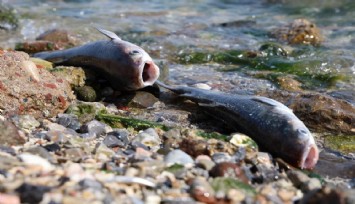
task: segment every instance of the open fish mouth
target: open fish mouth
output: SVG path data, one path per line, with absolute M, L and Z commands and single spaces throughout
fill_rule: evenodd
M 300 169 L 313 169 L 315 166 L 318 160 L 319 156 L 319 154 L 317 146 L 313 143 L 310 143 L 303 155 L 300 167 L 302 168 Z
M 159 68 L 153 63 L 155 62 L 150 61 L 146 61 L 143 65 L 141 76 L 143 86 L 146 86 L 153 85 L 156 80 L 158 79 L 159 75 Z

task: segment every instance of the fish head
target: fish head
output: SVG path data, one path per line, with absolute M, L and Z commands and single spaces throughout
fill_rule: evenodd
M 292 120 L 291 129 L 291 137 L 292 139 L 288 142 L 293 143 L 289 145 L 290 149 L 289 153 L 294 155 L 295 159 L 296 166 L 302 169 L 313 169 L 315 166 L 319 158 L 319 152 L 317 146 L 313 137 L 311 133 L 308 129 L 304 124 L 304 123 L 297 118 Z
M 131 43 L 121 40 L 120 44 L 124 47 L 124 54 L 128 58 L 124 60 L 128 62 L 128 68 L 132 69 L 132 73 L 129 77 L 132 82 L 126 89 L 132 90 L 136 90 L 148 86 L 153 85 L 158 78 L 160 74 L 159 68 L 153 61 L 149 54 L 140 47 Z

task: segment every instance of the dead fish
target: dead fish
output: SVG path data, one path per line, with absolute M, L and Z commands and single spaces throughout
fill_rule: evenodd
M 157 84 L 197 103 L 208 110 L 212 115 L 239 131 L 246 134 L 256 141 L 258 145 L 270 153 L 275 157 L 279 157 L 290 164 L 303 169 L 313 169 L 317 162 L 319 157 L 319 152 L 314 139 L 310 132 L 303 122 L 295 116 L 291 109 L 279 102 L 269 98 L 258 96 L 239 95 L 223 93 L 189 87 L 177 86 L 175 87 L 169 86 L 157 81 Z
M 97 41 L 80 46 L 64 50 L 37 53 L 33 56 L 39 58 L 61 65 L 76 66 L 91 67 L 93 68 L 109 81 L 113 88 L 117 90 L 136 90 L 153 84 L 159 76 L 159 67 L 154 63 L 152 59 L 141 47 L 121 39 L 114 33 L 103 29 L 97 28 L 101 33 L 110 38 L 110 40 Z

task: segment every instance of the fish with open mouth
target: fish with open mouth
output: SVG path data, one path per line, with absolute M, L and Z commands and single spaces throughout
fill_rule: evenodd
M 57 65 L 80 66 L 93 68 L 109 81 L 113 88 L 117 90 L 135 90 L 143 88 L 147 86 L 153 85 L 158 78 L 160 73 L 159 68 L 153 61 L 151 57 L 139 46 L 123 40 L 114 33 L 103 29 L 97 28 L 101 33 L 110 38 L 110 40 L 105 40 L 93 42 L 76 47 L 64 50 L 46 52 L 42 52 L 34 54 L 34 57 L 40 58 L 52 62 Z
M 270 153 L 275 157 L 279 157 L 291 165 L 304 169 L 314 169 L 319 157 L 319 152 L 312 135 L 302 121 L 295 116 L 291 109 L 279 102 L 269 98 L 258 96 L 238 95 L 212 91 L 189 87 L 179 86 L 169 86 L 157 81 L 158 85 L 168 89 L 181 96 L 190 100 L 207 109 L 209 113 L 213 116 L 239 131 L 246 134 L 256 141 L 258 145 Z

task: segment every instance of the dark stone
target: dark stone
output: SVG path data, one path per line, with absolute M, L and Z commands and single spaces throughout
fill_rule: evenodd
M 80 129 L 81 123 L 79 121 L 77 116 L 73 114 L 59 114 L 57 119 L 56 122 L 61 125 L 63 125 L 63 126 L 71 129 L 76 130 Z
M 22 203 L 36 204 L 41 202 L 43 198 L 43 195 L 51 190 L 51 188 L 46 186 L 34 185 L 25 183 L 15 190 L 19 194 L 21 202 Z
M 129 132 L 125 130 L 114 130 L 116 131 L 109 132 L 103 142 L 104 142 L 105 145 L 109 147 L 126 147 L 129 143 L 129 138 L 128 140 Z
M 57 152 L 61 150 L 61 147 L 56 143 L 52 143 L 54 144 L 49 144 L 42 147 L 44 148 L 49 152 Z
M 4 152 L 14 156 L 15 154 L 16 156 L 16 154 L 15 150 L 11 147 L 4 146 L 0 145 L 0 152 Z

